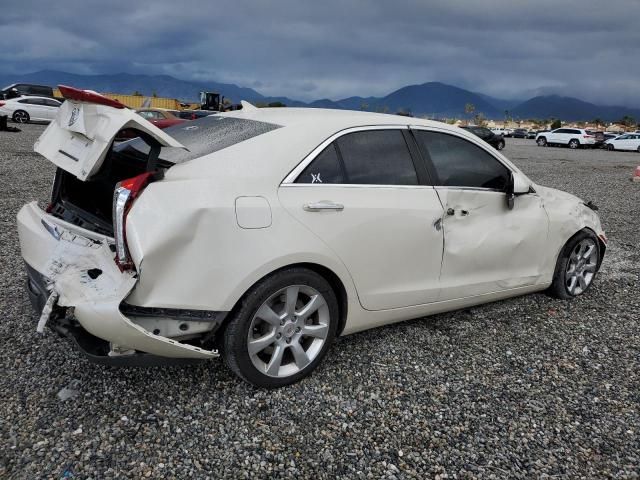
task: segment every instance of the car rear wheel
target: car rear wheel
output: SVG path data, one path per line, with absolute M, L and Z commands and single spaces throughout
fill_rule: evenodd
M 505 146 L 505 142 L 504 141 L 500 141 L 497 145 L 496 147 L 499 151 L 503 150 Z
M 543 147 L 547 145 L 547 141 L 545 137 L 540 137 L 536 142 L 538 146 Z
M 640 152 L 640 146 L 638 146 L 637 151 L 639 154 Z
M 321 361 L 336 335 L 339 313 L 337 298 L 331 287 L 323 277 L 312 271 L 300 268 L 292 268 L 278 272 L 262 281 L 247 293 L 223 332 L 222 345 L 223 358 L 228 367 L 241 378 L 256 386 L 271 388 L 284 386 L 295 382 L 309 375 Z
M 610 151 L 614 151 L 615 149 L 614 145 L 610 144 L 607 145 L 607 150 Z
M 552 295 L 562 299 L 568 299 L 583 294 L 591 285 L 599 267 L 600 261 L 600 246 L 597 237 L 590 230 L 583 230 L 570 239 L 563 249 L 557 261 L 553 282 L 549 290 Z
M 569 145 L 568 143 L 569 148 L 573 149 L 577 149 L 580 145 L 579 141 L 576 139 L 572 139 L 571 141 L 570 139 Z
M 22 110 L 18 110 L 13 113 L 13 114 L 12 118 L 14 122 L 23 124 L 29 122 L 30 118 L 29 114 L 26 111 Z

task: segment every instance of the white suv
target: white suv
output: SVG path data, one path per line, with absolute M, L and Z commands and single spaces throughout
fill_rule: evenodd
M 571 128 L 561 128 L 546 132 L 540 133 L 536 135 L 536 142 L 538 146 L 557 145 L 567 145 L 574 150 L 581 147 L 592 146 L 597 142 L 595 136 L 583 129 Z

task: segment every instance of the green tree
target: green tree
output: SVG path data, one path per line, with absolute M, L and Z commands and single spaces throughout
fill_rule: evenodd
M 279 101 L 275 101 L 277 102 L 271 102 L 266 106 L 271 107 L 286 107 L 286 104 L 283 103 Z
M 137 91 L 135 91 L 131 94 L 134 96 L 142 96 L 144 95 L 140 92 L 136 90 Z
M 591 124 L 592 123 L 596 125 L 596 127 L 603 125 L 604 125 L 604 121 L 600 118 L 599 117 L 592 120 Z
M 550 128 L 553 130 L 554 129 L 561 128 L 562 126 L 562 124 L 560 120 L 555 118 L 551 124 Z
M 634 117 L 633 117 L 629 115 L 625 115 L 624 117 L 617 122 L 615 122 L 625 126 L 626 127 L 633 127 L 636 123 Z

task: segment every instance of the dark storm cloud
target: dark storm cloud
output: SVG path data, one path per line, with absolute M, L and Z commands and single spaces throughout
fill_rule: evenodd
M 226 2 L 153 0 L 148 2 L 65 0 L 57 2 L 24 1 L 4 5 L 0 17 L 0 72 L 17 73 L 49 68 L 84 73 L 113 73 L 121 71 L 168 74 L 184 79 L 211 79 L 256 87 L 261 93 L 309 99 L 384 94 L 407 84 L 441 81 L 500 97 L 520 98 L 539 93 L 558 93 L 581 97 L 599 103 L 615 103 L 640 106 L 640 64 L 637 52 L 640 41 L 640 30 L 637 26 L 640 4 L 637 0 L 619 0 L 606 3 L 581 0 L 513 0 L 367 1 L 355 0 L 293 1 L 230 1 Z

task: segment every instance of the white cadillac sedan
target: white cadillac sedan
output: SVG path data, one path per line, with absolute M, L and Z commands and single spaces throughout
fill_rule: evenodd
M 535 184 L 501 154 L 474 135 L 456 127 L 415 118 L 351 111 L 282 108 L 257 109 L 245 103 L 243 110 L 207 117 L 162 131 L 118 103 L 91 92 L 61 87 L 67 99 L 54 122 L 43 132 L 34 149 L 58 166 L 50 203 L 44 212 L 33 201 L 18 213 L 18 228 L 32 301 L 39 314 L 38 331 L 47 326 L 71 339 L 95 362 L 128 365 L 213 359 L 220 355 L 237 375 L 256 386 L 277 387 L 300 380 L 316 368 L 336 337 L 395 322 L 544 290 L 565 299 L 584 293 L 592 283 L 604 255 L 606 238 L 594 206 L 569 194 Z M 140 137 L 114 147 L 113 138 L 122 129 L 137 129 Z

